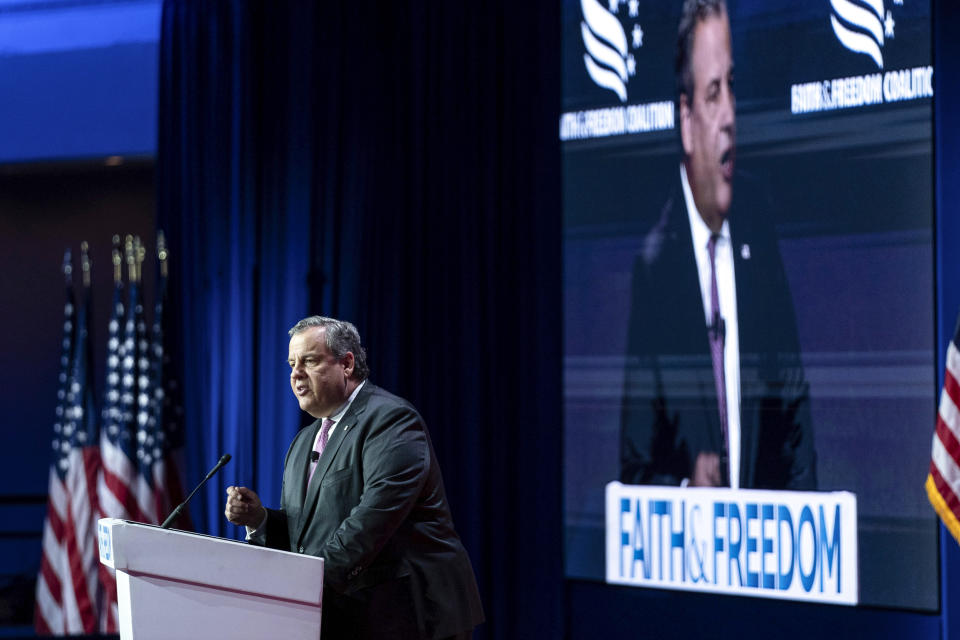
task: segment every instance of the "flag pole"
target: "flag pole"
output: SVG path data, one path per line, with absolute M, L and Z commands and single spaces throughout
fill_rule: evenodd
M 81 265 L 83 286 L 89 288 L 91 284 L 91 267 L 92 263 L 89 254 L 89 246 L 87 241 L 81 241 Z
M 138 283 L 142 282 L 142 269 L 146 251 L 144 245 L 142 244 L 139 236 L 134 236 L 134 243 L 136 262 L 136 279 Z
M 72 253 L 70 248 L 67 248 L 64 253 L 64 257 L 62 267 L 62 271 L 65 278 L 65 284 L 70 285 L 72 282 Z
M 114 284 L 121 282 L 122 276 L 122 255 L 120 237 L 117 233 L 112 238 L 112 258 L 113 270 Z
M 137 278 L 134 249 L 134 243 L 133 236 L 128 234 L 125 238 L 125 254 L 128 270 L 128 281 L 132 283 L 137 282 Z
M 157 239 L 157 245 L 158 257 L 160 265 L 160 273 L 163 278 L 168 277 L 168 253 L 165 240 L 165 235 L 163 231 L 159 229 Z

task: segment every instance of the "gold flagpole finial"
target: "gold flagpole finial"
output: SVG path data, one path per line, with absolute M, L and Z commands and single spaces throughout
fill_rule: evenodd
M 116 284 L 120 282 L 122 278 L 122 253 L 121 249 L 120 236 L 116 234 L 112 238 L 113 247 L 112 248 L 112 258 L 114 282 Z
M 143 245 L 139 236 L 135 236 L 134 242 L 136 257 L 136 262 L 137 282 L 142 282 L 142 268 L 146 253 L 145 246 Z
M 168 276 L 168 252 L 165 239 L 165 235 L 162 229 L 158 231 L 157 243 L 158 257 L 160 265 L 160 272 L 162 277 L 165 278 Z
M 81 259 L 82 279 L 84 287 L 90 287 L 91 281 L 91 272 L 92 262 L 89 253 L 89 246 L 87 241 L 81 241 Z
M 129 234 L 125 236 L 125 254 L 128 271 L 128 281 L 132 283 L 137 281 L 136 278 L 136 265 L 134 249 L 133 236 Z
M 64 258 L 62 266 L 62 271 L 65 277 L 65 282 L 69 285 L 72 280 L 72 254 L 71 249 L 67 248 L 64 253 Z

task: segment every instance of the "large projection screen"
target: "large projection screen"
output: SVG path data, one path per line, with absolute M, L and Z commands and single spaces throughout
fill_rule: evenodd
M 735 268 L 743 432 L 748 439 L 754 343 L 774 345 L 776 363 L 797 355 L 790 374 L 804 391 L 802 420 L 815 455 L 815 491 L 852 491 L 858 502 L 859 604 L 927 611 L 939 609 L 937 524 L 924 492 L 937 399 L 934 341 L 931 4 L 914 0 L 727 1 L 733 68 L 735 162 L 725 147 L 718 151 L 724 170 L 732 166 L 732 202 L 726 214 L 733 258 L 758 267 L 768 277 L 751 279 Z M 695 284 L 706 282 L 693 257 L 686 199 L 680 168 L 683 160 L 675 67 L 682 0 L 565 0 L 563 4 L 563 103 L 558 130 L 563 153 L 565 569 L 568 579 L 604 580 L 604 487 L 631 474 L 626 447 L 660 451 L 677 445 L 684 426 L 665 437 L 673 443 L 638 441 L 630 430 L 636 413 L 663 411 L 667 424 L 688 419 L 673 398 L 658 406 L 657 376 L 634 375 L 651 353 L 687 383 L 710 364 L 707 320 L 711 302 Z M 709 138 L 709 122 L 691 120 L 691 148 Z M 678 461 L 672 474 L 649 473 L 651 484 L 675 484 L 685 466 Z M 698 308 L 703 323 L 690 334 L 683 313 Z M 743 451 L 740 466 L 768 465 Z M 690 254 L 657 263 L 674 246 Z

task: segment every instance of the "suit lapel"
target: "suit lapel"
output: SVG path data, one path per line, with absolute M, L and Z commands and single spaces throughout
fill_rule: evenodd
M 317 420 L 302 430 L 298 435 L 290 455 L 290 469 L 288 477 L 288 484 L 290 488 L 290 505 L 302 505 L 306 489 L 305 479 L 309 471 L 310 453 L 321 424 L 321 420 Z M 291 524 L 297 529 L 301 528 L 302 511 L 295 511 L 300 514 L 298 521 Z
M 758 290 L 756 278 L 762 276 L 757 271 L 757 262 L 753 259 L 748 230 L 744 222 L 737 239 L 731 234 L 736 287 L 740 377 L 740 436 L 741 440 L 740 471 L 741 488 L 753 486 L 754 461 L 756 460 L 758 407 L 755 394 L 750 391 L 755 388 L 755 367 L 750 359 L 750 354 L 756 353 L 755 339 L 761 327 L 751 326 L 755 316 L 751 311 L 759 308 L 765 301 L 755 299 Z
M 674 206 L 669 224 L 670 240 L 677 245 L 665 252 L 665 256 L 676 256 L 663 277 L 665 281 L 673 283 L 670 291 L 677 297 L 667 308 L 674 309 L 671 319 L 676 337 L 676 352 L 694 358 L 687 373 L 695 376 L 699 391 L 695 396 L 700 399 L 699 415 L 706 425 L 705 429 L 713 449 L 719 451 L 722 447 L 721 428 L 709 340 L 705 318 L 697 263 L 686 205 L 681 189 L 676 197 L 679 206 Z
M 319 488 L 332 463 L 337 457 L 341 446 L 350 438 L 354 437 L 355 427 L 364 411 L 373 386 L 370 382 L 366 382 L 347 411 L 337 424 L 326 446 L 317 463 L 317 467 L 308 485 L 304 482 L 298 483 L 301 488 L 299 497 L 302 501 L 301 519 L 297 526 L 297 539 L 300 539 L 307 524 L 313 517 L 319 493 Z M 310 441 L 310 450 L 316 437 L 318 428 Z M 309 471 L 305 467 L 300 477 L 305 478 Z

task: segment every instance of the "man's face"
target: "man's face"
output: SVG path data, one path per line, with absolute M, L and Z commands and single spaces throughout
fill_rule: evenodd
M 730 30 L 726 12 L 701 20 L 694 29 L 691 64 L 693 95 L 680 97 L 680 125 L 688 178 L 697 208 L 705 221 L 714 231 L 718 231 L 728 212 L 732 199 L 732 184 L 735 156 L 735 99 L 733 89 L 733 67 Z
M 325 329 L 321 327 L 313 327 L 296 334 L 290 339 L 288 362 L 291 368 L 290 380 L 292 389 L 298 400 L 301 409 L 315 418 L 328 417 L 348 400 L 352 388 L 350 377 L 353 371 L 354 360 L 353 354 L 349 352 L 341 359 L 336 359 L 325 344 Z

